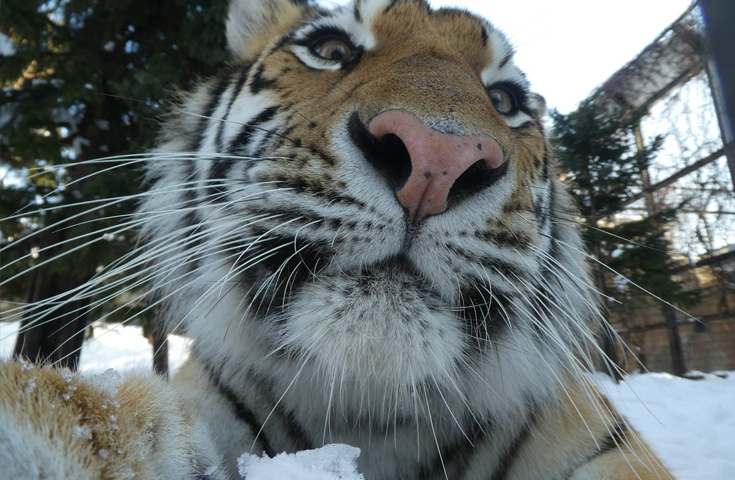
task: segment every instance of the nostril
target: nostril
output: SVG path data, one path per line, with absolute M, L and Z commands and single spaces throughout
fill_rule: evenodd
M 508 162 L 504 162 L 496 168 L 490 167 L 485 159 L 481 159 L 476 162 L 460 175 L 450 189 L 448 195 L 448 202 L 456 201 L 471 195 L 476 192 L 492 185 L 505 175 L 508 169 Z
M 387 134 L 382 137 L 377 139 L 374 144 L 374 159 L 369 159 L 375 168 L 390 181 L 397 191 L 407 182 L 412 170 L 410 155 L 403 141 L 396 134 Z
M 428 126 L 413 114 L 402 110 L 386 110 L 372 118 L 366 127 L 355 112 L 349 119 L 349 129 L 351 138 L 367 160 L 388 180 L 395 191 L 397 200 L 404 209 L 410 222 L 418 222 L 426 217 L 444 212 L 452 201 L 462 198 L 493 183 L 507 171 L 507 166 L 500 168 L 505 162 L 502 149 L 494 137 L 484 134 L 465 135 L 447 134 Z
M 410 154 L 404 143 L 397 135 L 389 133 L 378 137 L 371 133 L 359 118 L 356 111 L 351 117 L 349 123 L 349 131 L 352 141 L 362 152 L 368 161 L 381 175 L 387 179 L 392 187 L 397 191 L 407 182 L 412 170 Z

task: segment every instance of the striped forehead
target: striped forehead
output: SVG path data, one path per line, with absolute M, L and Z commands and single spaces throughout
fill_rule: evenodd
M 342 6 L 338 6 L 329 10 L 321 10 L 314 20 L 307 26 L 296 32 L 296 36 L 307 36 L 313 31 L 326 28 L 340 29 L 349 34 L 354 43 L 368 50 L 376 45 L 375 37 L 372 31 L 372 26 L 376 17 L 388 7 L 390 0 L 356 0 L 354 3 Z
M 322 10 L 308 26 L 300 30 L 297 35 L 307 35 L 318 28 L 333 28 L 343 30 L 351 36 L 355 44 L 369 50 L 376 46 L 376 39 L 371 26 L 380 15 L 387 14 L 399 3 L 410 2 L 423 6 L 422 11 L 429 13 L 430 9 L 426 0 L 354 0 L 354 2 L 328 10 Z M 514 51 L 506 36 L 485 19 L 470 13 L 483 27 L 484 33 L 487 37 L 486 46 L 491 51 L 490 62 L 483 70 L 481 74 L 483 82 L 487 85 L 500 82 L 511 81 L 524 87 L 528 85 L 525 76 L 513 62 Z
M 485 20 L 485 31 L 488 37 L 487 43 L 493 54 L 489 65 L 482 71 L 481 76 L 482 80 L 485 85 L 490 85 L 503 82 L 512 82 L 526 89 L 530 86 L 525 75 L 514 63 L 514 57 L 515 51 L 505 35 L 490 23 Z

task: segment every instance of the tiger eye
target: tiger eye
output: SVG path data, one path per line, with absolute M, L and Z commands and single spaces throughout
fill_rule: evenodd
M 505 89 L 497 88 L 489 89 L 489 95 L 495 109 L 502 114 L 511 114 L 516 112 L 517 108 L 515 99 L 513 95 Z
M 353 55 L 353 50 L 351 45 L 343 40 L 335 38 L 328 38 L 317 42 L 312 46 L 312 50 L 315 55 L 323 59 L 336 62 L 343 62 L 351 59 Z

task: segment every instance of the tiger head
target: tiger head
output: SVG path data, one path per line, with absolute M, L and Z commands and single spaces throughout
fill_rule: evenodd
M 509 41 L 490 22 L 460 9 L 433 9 L 423 0 L 362 0 L 334 9 L 296 5 L 287 0 L 243 0 L 232 3 L 226 32 L 233 59 L 231 67 L 188 97 L 168 124 L 168 134 L 148 165 L 152 188 L 141 210 L 156 271 L 154 289 L 166 301 L 169 329 L 184 330 L 195 339 L 196 354 L 236 375 L 238 368 L 311 370 L 314 376 L 379 392 L 415 393 L 420 385 L 448 386 L 464 395 L 480 382 L 493 388 L 503 383 L 503 405 L 527 398 L 530 392 L 550 392 L 561 374 L 577 371 L 597 313 L 569 198 L 555 177 L 542 119 L 546 105 L 514 63 Z

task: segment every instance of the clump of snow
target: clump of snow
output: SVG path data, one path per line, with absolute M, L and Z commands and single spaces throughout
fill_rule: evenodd
M 265 455 L 261 457 L 245 453 L 238 460 L 238 471 L 243 478 L 249 480 L 364 480 L 363 476 L 356 471 L 356 461 L 361 449 L 343 444 L 330 444 L 318 449 L 302 451 L 292 454 L 281 453 L 272 458 Z
M 92 432 L 90 427 L 86 425 L 81 425 L 83 426 L 78 426 L 74 427 L 73 436 L 79 438 L 92 441 L 93 437 Z
M 35 378 L 31 378 L 27 380 L 26 380 L 24 384 L 24 393 L 28 394 L 32 393 L 35 390 L 36 386 L 35 382 Z
M 93 375 L 87 378 L 89 382 L 107 393 L 110 397 L 114 397 L 117 395 L 119 386 L 122 382 L 122 377 L 114 369 L 110 368 L 103 373 L 98 375 Z

